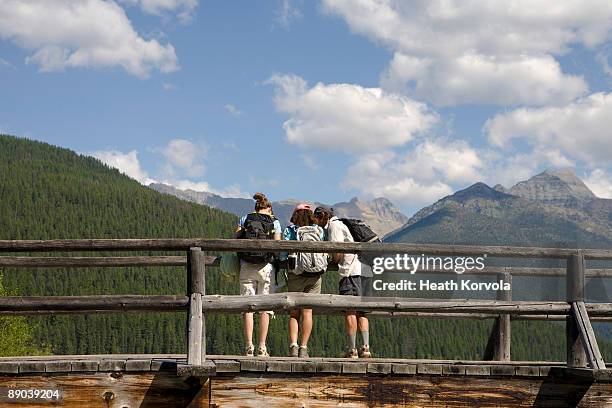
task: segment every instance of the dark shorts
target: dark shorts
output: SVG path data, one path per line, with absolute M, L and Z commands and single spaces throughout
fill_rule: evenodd
M 372 296 L 373 290 L 373 277 L 369 277 L 361 276 L 360 278 L 361 288 L 361 292 L 362 296 Z
M 361 280 L 361 276 L 350 276 L 346 277 L 342 277 L 339 282 L 339 294 L 341 295 L 362 296 Z

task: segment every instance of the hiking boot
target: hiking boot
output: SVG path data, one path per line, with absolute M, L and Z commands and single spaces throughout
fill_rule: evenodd
M 291 344 L 289 350 L 289 357 L 296 357 L 296 359 L 299 355 L 299 346 L 296 344 Z
M 344 357 L 349 358 L 353 358 L 357 359 L 358 357 L 358 352 L 356 348 L 352 348 L 347 351 Z
M 267 349 L 264 345 L 264 347 L 259 346 L 257 356 L 260 357 L 268 357 L 270 356 L 268 352 L 267 353 Z
M 251 345 L 246 348 L 245 356 L 249 357 L 253 357 L 254 355 L 254 347 L 255 346 Z
M 299 348 L 298 357 L 301 358 L 309 358 L 308 349 L 306 346 L 300 346 Z
M 365 345 L 361 347 L 359 351 L 359 357 L 362 358 L 371 358 L 371 353 L 369 349 L 369 346 Z

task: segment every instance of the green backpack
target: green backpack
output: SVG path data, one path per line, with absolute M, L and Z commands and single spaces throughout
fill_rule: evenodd
M 232 276 L 238 276 L 240 272 L 240 261 L 236 252 L 226 252 L 222 255 L 220 263 L 220 267 L 222 274 Z

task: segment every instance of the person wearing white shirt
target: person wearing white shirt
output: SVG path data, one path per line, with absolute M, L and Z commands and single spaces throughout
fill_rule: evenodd
M 359 259 L 357 254 L 332 253 L 331 256 L 332 260 L 338 264 L 338 272 L 340 277 L 339 284 L 339 295 L 362 296 L 361 275 L 361 268 L 362 264 Z M 369 349 L 369 343 L 368 322 L 366 317 L 361 313 L 354 311 L 347 311 L 345 317 L 345 323 L 348 341 L 348 350 L 345 357 L 356 358 L 360 356 L 367 358 L 371 356 Z M 315 209 L 314 213 L 318 224 L 326 230 L 326 240 L 333 242 L 354 242 L 353 238 L 350 233 L 347 226 L 334 215 L 332 207 L 320 206 Z M 356 347 L 356 334 L 358 327 L 358 319 L 359 321 L 359 328 L 362 333 L 364 344 L 359 353 Z M 359 313 L 359 319 L 356 317 Z

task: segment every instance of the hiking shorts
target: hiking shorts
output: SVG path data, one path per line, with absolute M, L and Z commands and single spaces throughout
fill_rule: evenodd
M 373 277 L 360 276 L 361 291 L 361 295 L 364 296 L 369 296 L 367 297 L 373 296 Z
M 321 294 L 322 274 L 310 275 L 296 275 L 288 272 L 287 279 L 287 286 L 288 292 L 312 293 Z
M 240 283 L 240 294 L 243 296 L 251 296 L 265 294 L 270 294 L 271 279 L 274 267 L 270 263 L 266 264 L 253 264 L 242 261 L 240 268 L 240 275 L 239 279 Z M 267 313 L 273 315 L 273 311 L 267 311 Z
M 342 277 L 339 282 L 339 294 L 341 295 L 362 296 L 361 277 L 359 276 L 349 276 L 345 277 Z

